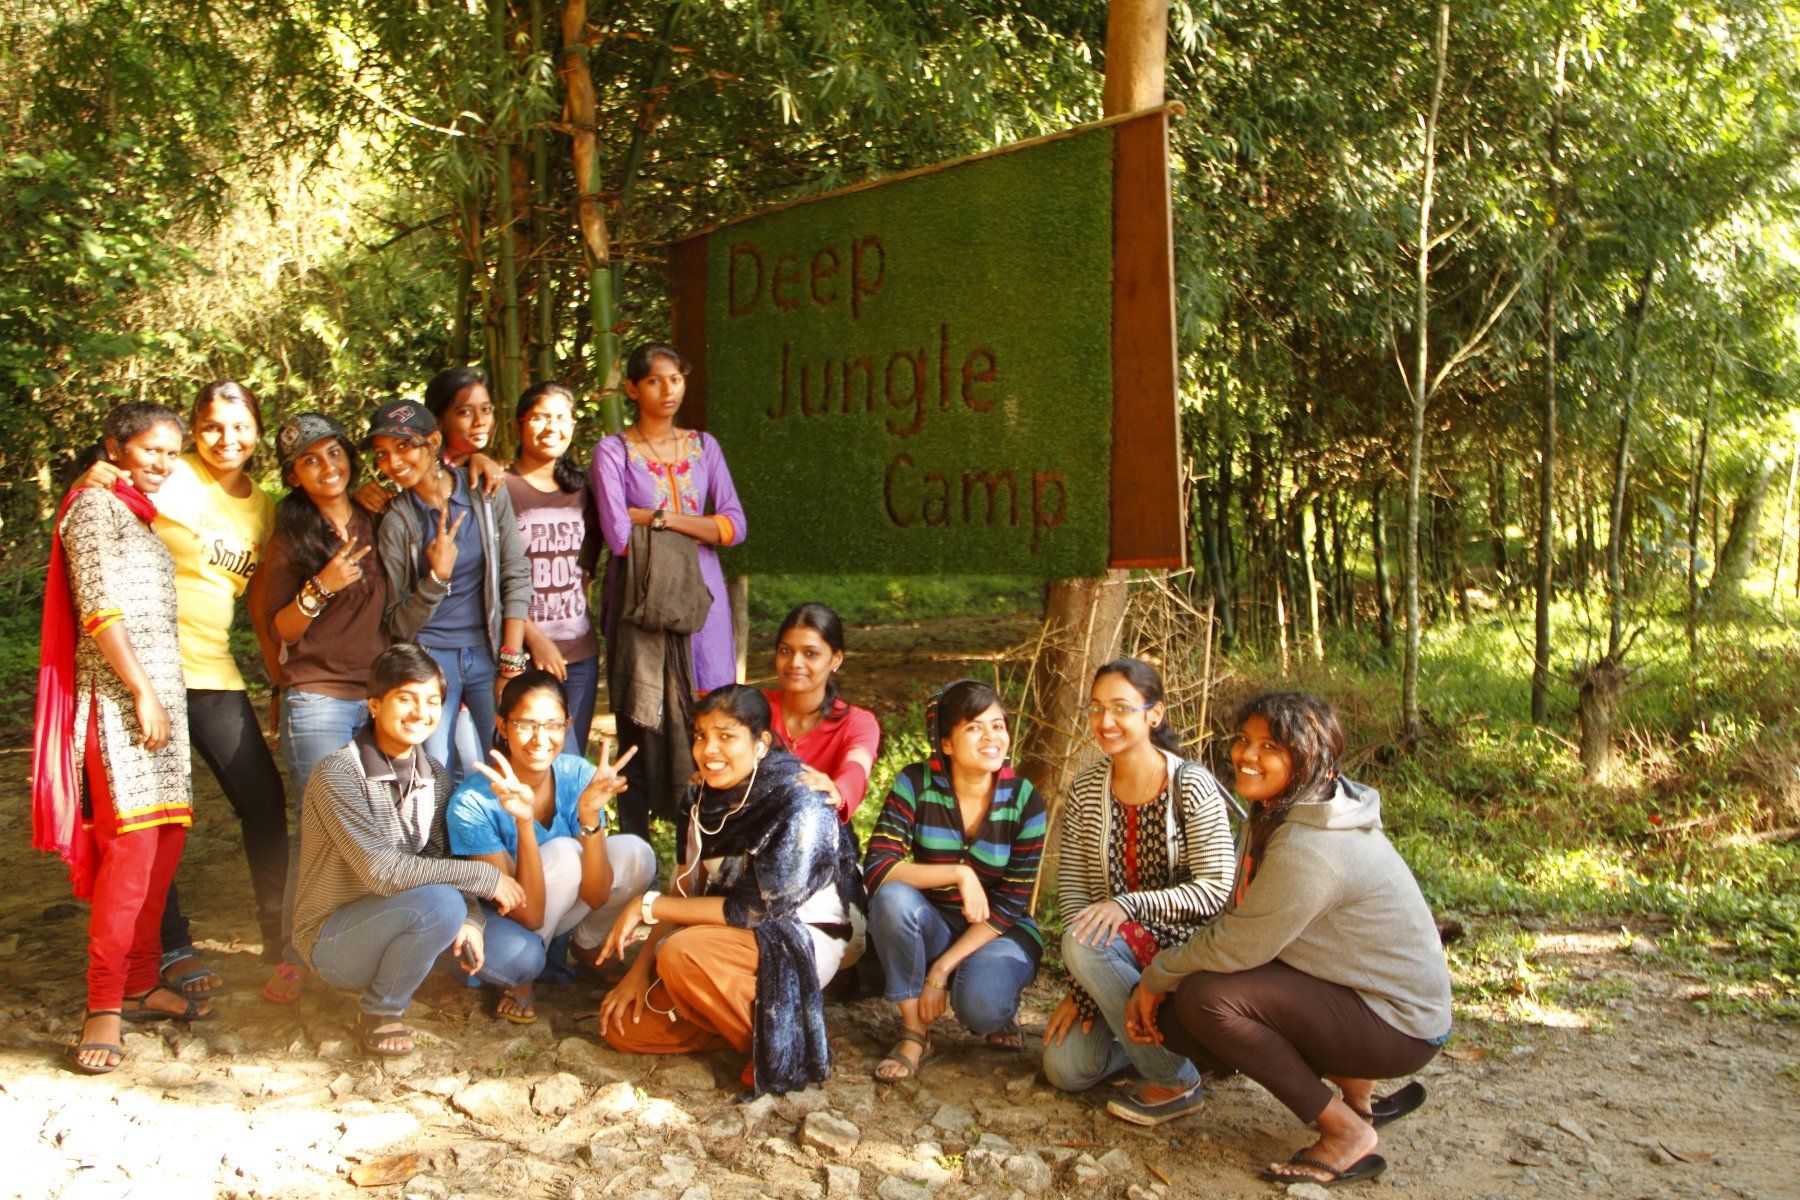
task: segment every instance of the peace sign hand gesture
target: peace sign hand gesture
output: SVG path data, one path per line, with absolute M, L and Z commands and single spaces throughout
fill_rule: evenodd
M 535 798 L 532 789 L 518 779 L 505 755 L 497 749 L 489 753 L 499 769 L 494 769 L 478 761 L 471 763 L 472 768 L 488 779 L 496 799 L 507 814 L 520 822 L 535 821 Z
M 448 502 L 445 507 L 438 509 L 437 534 L 427 546 L 427 557 L 431 572 L 440 580 L 450 580 L 458 555 L 457 533 L 468 516 L 467 512 L 459 513 L 453 522 L 448 517 Z
M 627 782 L 620 772 L 637 752 L 637 746 L 630 747 L 616 762 L 609 762 L 612 748 L 611 739 L 602 738 L 597 771 L 578 799 L 578 814 L 581 824 L 591 828 L 598 825 L 601 811 L 607 797 L 619 794 L 628 788 Z
M 339 592 L 362 577 L 363 569 L 360 565 L 362 559 L 372 550 L 373 546 L 360 546 L 356 538 L 350 538 L 335 554 L 331 556 L 317 574 L 318 584 L 331 593 Z

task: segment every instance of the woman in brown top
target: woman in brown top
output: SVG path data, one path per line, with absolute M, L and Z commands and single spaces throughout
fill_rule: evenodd
M 298 808 L 314 766 L 326 755 L 344 747 L 368 720 L 366 682 L 370 663 L 389 643 L 382 621 L 389 589 L 376 557 L 374 516 L 354 497 L 360 461 L 342 427 L 323 414 L 309 413 L 290 418 L 277 433 L 276 448 L 283 475 L 291 490 L 277 507 L 274 533 L 264 558 L 252 616 L 270 663 L 270 674 L 281 683 L 280 740 L 288 776 L 288 791 Z M 283 907 L 284 959 L 261 993 L 271 1002 L 290 1003 L 297 999 L 307 973 L 291 941 L 297 847 L 294 840 Z

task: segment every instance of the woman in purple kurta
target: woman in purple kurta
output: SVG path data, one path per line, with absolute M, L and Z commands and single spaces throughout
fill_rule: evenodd
M 748 526 L 721 449 L 712 436 L 673 425 L 684 395 L 688 364 L 671 346 L 652 344 L 637 348 L 626 365 L 625 392 L 637 405 L 637 421 L 622 433 L 604 438 L 594 450 L 590 481 L 601 531 L 611 552 L 603 595 L 602 627 L 611 630 L 613 615 L 604 608 L 614 594 L 614 576 L 622 567 L 633 525 L 667 528 L 691 536 L 698 542 L 699 569 L 713 600 L 703 628 L 690 636 L 694 684 L 701 693 L 738 681 L 730 607 L 716 547 L 735 546 L 744 540 Z M 661 811 L 673 801 L 654 788 L 640 788 L 634 802 Z M 620 696 L 609 697 L 614 713 L 623 708 Z M 640 752 L 639 759 L 657 758 L 647 745 Z M 671 784 L 686 784 L 685 775 Z

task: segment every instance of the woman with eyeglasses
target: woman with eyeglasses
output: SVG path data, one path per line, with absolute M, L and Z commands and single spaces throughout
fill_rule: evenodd
M 485 927 L 485 959 L 475 978 L 501 989 L 496 1014 L 519 1025 L 534 1022 L 534 984 L 546 965 L 546 950 L 561 934 L 569 933 L 576 951 L 592 962 L 623 905 L 641 894 L 654 880 L 658 863 L 653 848 L 639 837 L 606 834 L 605 803 L 626 787 L 604 744 L 598 769 L 581 756 L 562 752 L 571 725 L 562 683 L 549 673 L 532 668 L 509 682 L 501 695 L 498 729 L 501 742 L 489 764 L 473 763 L 474 772 L 449 800 L 448 831 L 452 853 L 490 864 L 522 886 L 526 902 L 505 916 L 491 915 Z
M 1046 832 L 1047 818 L 1043 799 L 1006 763 L 1010 742 L 1006 713 L 993 687 L 964 678 L 941 690 L 927 705 L 925 721 L 932 752 L 929 761 L 908 765 L 897 775 L 868 842 L 863 869 L 870 894 L 870 937 L 885 969 L 884 999 L 895 1005 L 904 1029 L 875 1070 L 875 1079 L 888 1083 L 913 1078 L 934 1053 L 931 1026 L 948 1010 L 992 1048 L 1022 1050 L 1022 1035 L 1016 1018 L 1022 992 L 1036 974 L 1042 955 L 1042 935 L 1029 912 Z
M 1210 770 L 1183 757 L 1158 671 L 1140 660 L 1127 657 L 1108 662 L 1095 673 L 1088 708 L 1090 728 L 1105 757 L 1075 777 L 1058 826 L 1058 897 L 1068 920 L 1060 947 L 1072 984 L 1046 1027 L 1042 1068 L 1052 1084 L 1066 1091 L 1083 1091 L 1127 1067 L 1135 1070 L 1142 1083 L 1109 1102 L 1109 1112 L 1133 1123 L 1153 1126 L 1197 1110 L 1203 1101 L 1200 1074 L 1192 1062 L 1159 1046 L 1135 1045 L 1125 1034 L 1125 1006 L 1133 987 L 1158 949 L 1183 942 L 1225 906 L 1234 868 L 1227 796 Z
M 1223 914 L 1184 943 L 1158 952 L 1127 1002 L 1127 1034 L 1139 1045 L 1163 1045 L 1213 1073 L 1242 1072 L 1320 1133 L 1311 1145 L 1262 1172 L 1277 1183 L 1337 1184 L 1371 1179 L 1386 1169 L 1375 1127 L 1413 1111 L 1426 1097 L 1418 1082 L 1384 1097 L 1374 1096 L 1374 1080 L 1415 1073 L 1433 1058 L 1452 1033 L 1451 989 L 1445 957 L 1432 914 L 1410 870 L 1383 832 L 1380 793 L 1340 775 L 1345 735 L 1327 704 L 1302 692 L 1267 692 L 1240 707 L 1231 755 L 1238 795 L 1253 806 L 1243 831 L 1233 892 Z
M 444 467 L 440 458 L 444 438 L 429 411 L 415 402 L 401 400 L 381 405 L 373 415 L 366 445 L 373 450 L 377 469 L 405 492 L 386 508 L 378 530 L 379 557 L 389 583 L 387 627 L 395 641 L 414 641 L 434 659 L 445 674 L 444 718 L 426 743 L 426 754 L 446 767 L 454 787 L 468 770 L 457 745 L 455 725 L 471 720 L 482 757 L 492 748 L 498 682 L 521 674 L 531 663 L 522 643 L 532 595 L 530 564 L 524 553 L 509 493 L 503 488 L 490 497 L 471 485 L 461 470 Z
M 569 737 L 562 749 L 577 756 L 585 754 L 597 692 L 599 641 L 588 605 L 588 588 L 602 544 L 590 515 L 592 502 L 586 474 L 571 452 L 575 427 L 574 395 L 560 383 L 542 382 L 529 387 L 519 398 L 515 416 L 519 452 L 505 479 L 532 574 L 533 591 L 529 618 L 524 629 L 525 648 L 536 666 L 562 680 L 569 705 Z

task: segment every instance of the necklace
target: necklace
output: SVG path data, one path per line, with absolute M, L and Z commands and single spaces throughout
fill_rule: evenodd
M 649 459 L 666 470 L 680 460 L 681 435 L 679 430 L 671 429 L 670 433 L 657 441 L 674 443 L 676 449 L 675 458 L 665 459 L 655 449 L 655 443 L 634 426 L 632 430 L 634 441 Z

